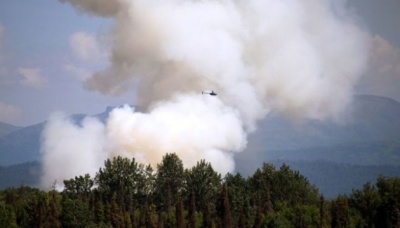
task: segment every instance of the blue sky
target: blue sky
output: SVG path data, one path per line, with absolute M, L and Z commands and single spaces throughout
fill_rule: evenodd
M 96 36 L 106 31 L 112 22 L 106 20 L 78 14 L 71 6 L 52 0 L 29 1 L 23 0 L 6 0 L 0 2 L 0 22 L 2 30 L 0 40 L 0 121 L 22 126 L 37 123 L 46 119 L 51 112 L 62 111 L 69 114 L 78 113 L 95 113 L 103 111 L 107 105 L 117 105 L 125 103 L 130 103 L 134 100 L 131 93 L 121 97 L 109 97 L 84 90 L 82 81 L 66 69 L 66 65 L 73 65 L 80 60 L 74 56 L 69 39 L 74 33 L 83 32 Z M 22 74 L 32 74 L 36 76 L 27 81 Z
M 104 110 L 106 106 L 111 106 L 135 102 L 135 92 L 131 91 L 118 97 L 105 96 L 95 92 L 87 91 L 83 85 L 83 80 L 96 70 L 104 68 L 107 63 L 107 59 L 103 49 L 92 41 L 97 39 L 107 32 L 113 22 L 109 20 L 93 17 L 76 12 L 70 5 L 61 3 L 55 0 L 42 0 L 38 1 L 24 0 L 1 0 L 0 5 L 0 121 L 20 126 L 24 126 L 44 121 L 53 111 L 62 111 L 68 114 L 79 113 L 95 114 Z M 357 92 L 386 96 L 400 101 L 400 1 L 394 0 L 375 1 L 371 0 L 351 0 L 349 5 L 358 13 L 361 22 L 370 33 L 373 52 L 372 57 L 371 67 L 357 86 Z M 92 51 L 89 55 L 86 51 Z

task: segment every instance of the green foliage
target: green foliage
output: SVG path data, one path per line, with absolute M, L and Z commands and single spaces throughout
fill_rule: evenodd
M 105 210 L 104 205 L 102 201 L 97 201 L 94 208 L 94 222 L 97 224 L 102 224 L 106 223 Z
M 116 201 L 120 206 L 122 211 L 128 211 L 145 203 L 147 199 L 147 195 L 152 191 L 152 185 L 153 179 L 151 167 L 144 167 L 144 165 L 137 163 L 133 157 L 131 160 L 119 156 L 112 159 L 113 160 L 107 159 L 104 164 L 104 168 L 100 168 L 95 178 L 95 182 L 98 186 L 97 189 L 104 200 L 108 203 L 114 196 Z
M 95 178 L 95 182 L 98 186 L 99 191 L 104 193 L 109 196 L 112 196 L 113 193 L 123 194 L 127 194 L 132 192 L 137 189 L 137 183 L 140 178 L 138 171 L 138 165 L 133 157 L 132 160 L 118 156 L 111 159 L 113 160 L 107 159 L 104 164 L 104 168 L 100 168 Z
M 316 204 L 318 201 L 318 193 L 317 189 L 308 182 L 308 180 L 297 171 L 290 170 L 290 167 L 285 164 L 283 164 L 278 171 L 274 174 L 273 179 L 272 193 L 271 197 L 273 202 L 280 201 L 286 201 L 292 206 L 299 204 Z
M 64 180 L 64 191 L 62 191 L 66 194 L 69 194 L 71 197 L 76 196 L 85 199 L 89 197 L 91 190 L 95 182 L 91 179 L 89 174 L 85 174 L 85 176 L 81 176 L 73 178 L 69 180 Z
M 364 217 L 364 220 L 358 222 L 364 224 L 365 227 L 374 227 L 374 221 L 376 220 L 377 210 L 381 202 L 379 194 L 376 188 L 368 182 L 364 185 L 362 189 L 358 190 L 353 190 L 349 200 L 349 205 L 353 208 L 360 214 L 361 218 L 359 220 Z
M 196 214 L 195 197 L 193 189 L 190 193 L 189 200 L 189 205 L 188 222 L 188 228 L 195 228 L 196 226 Z
M 215 202 L 218 198 L 220 192 L 221 186 L 221 175 L 214 171 L 210 163 L 206 163 L 205 160 L 200 160 L 202 161 L 197 162 L 196 166 L 192 167 L 190 170 L 186 170 L 185 175 L 185 190 L 186 188 L 185 194 L 188 200 L 190 198 L 190 193 L 193 192 L 195 204 L 195 208 L 201 209 L 207 201 L 211 211 L 215 206 L 215 204 L 211 204 L 209 203 Z
M 292 225 L 288 218 L 288 216 L 286 213 L 282 212 L 277 212 L 279 213 L 275 213 L 268 218 L 266 222 L 268 228 L 283 228 L 292 227 Z
M 284 164 L 277 171 L 273 165 L 264 163 L 261 169 L 257 169 L 253 176 L 249 177 L 247 186 L 248 191 L 251 195 L 249 201 L 253 208 L 257 208 L 254 221 L 255 221 L 254 226 L 259 227 L 263 223 L 261 218 L 264 216 L 269 216 L 276 210 L 278 205 L 288 205 L 288 207 L 293 208 L 299 205 L 315 205 L 318 209 L 318 201 L 319 197 L 318 190 L 308 182 L 308 180 L 298 172 L 290 169 L 290 167 Z M 228 180 L 234 183 L 233 178 L 229 176 Z M 238 182 L 244 182 L 238 177 Z M 238 201 L 233 203 L 238 204 Z
M 203 206 L 203 212 L 202 210 L 203 218 L 203 222 L 202 226 L 205 227 L 213 227 L 213 221 L 211 215 L 209 204 L 210 203 L 205 203 Z
M 163 210 L 169 210 L 177 201 L 178 197 L 182 192 L 184 185 L 184 171 L 183 164 L 179 157 L 175 154 L 166 154 L 163 158 L 161 164 L 157 165 L 157 173 L 155 181 L 155 193 L 156 201 L 159 207 Z
M 381 202 L 377 210 L 377 219 L 382 226 L 389 227 L 400 227 L 400 178 L 391 178 L 379 177 L 376 184 L 381 201 Z
M 1 201 L 0 202 L 0 227 L 17 227 L 15 215 L 11 209 L 5 202 Z
M 65 189 L 60 193 L 54 189 L 48 192 L 29 187 L 11 188 L 0 191 L 0 227 L 188 227 L 192 228 L 205 227 L 301 227 L 400 227 L 400 178 L 379 177 L 375 185 L 366 182 L 363 188 L 354 190 L 350 196 L 339 196 L 331 201 L 325 200 L 300 172 L 291 170 L 289 166 L 284 164 L 278 169 L 266 163 L 251 176 L 246 179 L 239 174 L 227 174 L 222 181 L 220 174 L 214 171 L 210 163 L 199 161 L 194 167 L 184 170 L 182 162 L 176 154 L 167 154 L 158 166 L 156 172 L 148 165 L 139 164 L 133 159 L 118 157 L 106 160 L 93 179 L 87 174 L 64 181 Z
M 339 195 L 332 203 L 331 210 L 332 218 L 331 227 L 336 228 L 341 228 L 350 227 L 351 223 L 350 211 L 350 207 L 349 207 L 347 198 L 348 197 Z
M 175 227 L 177 226 L 176 221 L 177 221 L 176 216 L 176 211 L 175 207 L 171 207 L 170 209 L 161 213 L 162 220 L 164 225 L 164 227 Z
M 179 197 L 177 202 L 176 205 L 175 209 L 176 215 L 176 227 L 179 228 L 183 228 L 185 227 L 184 214 L 182 199 Z
M 227 228 L 232 227 L 232 218 L 230 206 L 229 201 L 228 192 L 228 188 L 226 184 L 223 185 L 221 196 L 220 199 L 220 205 L 218 210 L 220 213 L 220 217 L 222 221 L 222 227 Z
M 64 198 L 62 202 L 62 209 L 63 209 L 61 214 L 60 221 L 63 225 L 63 227 L 84 227 L 88 225 L 89 225 L 92 220 L 88 205 L 82 201 L 77 199 L 74 199 Z
M 234 175 L 228 172 L 224 178 L 225 183 L 229 186 L 228 190 L 229 202 L 232 214 L 240 215 L 238 216 L 234 216 L 232 221 L 235 226 L 240 227 L 249 227 L 249 223 L 252 216 L 254 216 L 254 212 L 253 214 L 251 208 L 249 201 L 250 201 L 250 196 L 248 193 L 248 181 L 238 173 Z
M 139 164 L 139 177 L 137 183 L 137 190 L 135 193 L 135 202 L 138 206 L 143 205 L 147 202 L 149 197 L 152 193 L 154 191 L 155 179 L 155 174 L 153 169 L 150 165 L 144 166 L 143 164 Z

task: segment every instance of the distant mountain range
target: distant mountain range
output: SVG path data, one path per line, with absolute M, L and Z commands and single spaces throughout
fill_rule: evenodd
M 8 134 L 0 135 L 0 166 L 6 166 L 28 162 L 36 161 L 40 160 L 40 150 L 41 134 L 46 123 L 46 122 L 36 124 L 25 127 L 15 127 L 11 125 L 7 124 L 0 124 L 0 132 L 6 132 L 8 129 L 9 133 Z M 107 107 L 104 112 L 93 116 L 104 122 L 105 122 L 108 117 L 108 115 L 114 107 Z M 80 123 L 87 115 L 83 114 L 74 114 L 69 117 L 76 123 Z
M 41 133 L 44 127 L 44 123 L 40 123 L 13 131 L 8 134 L 4 135 L 0 138 L 0 165 L 4 166 L 7 165 L 12 165 L 32 161 L 39 160 L 40 142 Z
M 255 170 L 246 164 L 255 164 L 254 167 L 258 167 L 262 161 L 282 160 L 325 161 L 330 161 L 340 163 L 363 165 L 400 165 L 400 103 L 394 100 L 387 98 L 368 95 L 361 95 L 355 97 L 354 103 L 348 115 L 343 118 L 342 122 L 338 123 L 317 121 L 313 120 L 300 123 L 293 123 L 281 117 L 276 116 L 272 116 L 260 122 L 258 130 L 249 137 L 249 141 L 247 149 L 236 156 L 239 172 L 251 173 Z
M 40 169 L 41 171 L 40 163 L 35 161 L 36 162 L 30 162 L 12 165 L 5 167 L 0 167 L 0 190 L 9 187 L 17 187 L 25 185 L 26 186 L 36 186 L 39 184 L 40 176 Z
M 10 133 L 18 130 L 22 128 L 23 127 L 19 127 L 15 126 L 5 123 L 0 122 L 0 137 L 1 137 Z
M 334 195 L 344 189 L 350 189 L 359 185 L 361 180 L 373 181 L 379 174 L 392 175 L 400 175 L 400 146 L 400 103 L 389 98 L 366 95 L 355 96 L 354 103 L 348 113 L 340 123 L 315 121 L 306 121 L 299 123 L 294 123 L 280 116 L 272 115 L 258 123 L 258 130 L 250 135 L 247 149 L 235 156 L 237 170 L 244 175 L 251 175 L 264 161 L 278 164 L 283 161 L 296 168 L 312 181 L 325 186 L 318 186 L 322 190 L 327 188 L 328 183 L 319 181 L 327 178 L 332 172 L 333 167 L 339 168 L 350 175 L 341 174 L 340 177 L 359 178 L 355 181 L 348 180 L 343 182 L 345 186 L 338 187 L 336 192 L 332 191 L 326 194 Z M 30 163 L 40 160 L 40 137 L 46 122 L 24 127 L 18 127 L 7 124 L 0 123 L 0 167 L 3 175 L 12 170 L 29 170 L 25 166 L 37 168 L 38 163 Z M 105 111 L 95 116 L 105 123 L 113 107 L 107 107 Z M 70 116 L 75 122 L 79 123 L 87 115 L 81 114 Z M 337 181 L 338 176 L 329 176 L 332 181 Z M 34 183 L 21 178 L 26 183 Z M 21 166 L 15 166 L 22 163 L 27 163 Z M 352 172 L 357 173 L 355 177 Z M 311 169 L 306 167 L 315 167 Z M 317 176 L 313 175 L 314 171 Z
M 349 194 L 354 189 L 361 189 L 366 182 L 375 183 L 376 179 L 381 175 L 388 177 L 400 177 L 400 166 L 380 165 L 370 165 L 366 166 L 362 165 L 356 165 L 333 162 L 316 160 L 312 161 L 288 160 L 273 160 L 268 163 L 272 163 L 277 169 L 284 163 L 288 165 L 293 170 L 297 170 L 308 179 L 309 182 L 316 186 L 319 190 L 326 198 L 331 199 L 335 198 L 339 194 Z

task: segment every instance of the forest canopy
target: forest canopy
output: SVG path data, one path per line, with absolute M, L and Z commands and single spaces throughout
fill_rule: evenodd
M 48 192 L 25 186 L 0 190 L 0 227 L 396 227 L 400 225 L 400 178 L 379 177 L 375 185 L 367 182 L 362 189 L 355 189 L 349 196 L 341 195 L 332 200 L 326 200 L 315 186 L 311 185 L 305 177 L 285 164 L 277 168 L 266 162 L 249 177 L 228 173 L 223 177 L 213 169 L 210 163 L 202 160 L 189 169 L 185 169 L 181 160 L 175 153 L 165 155 L 155 171 L 150 165 L 138 164 L 135 159 L 116 157 L 106 160 L 94 177 L 84 174 L 64 181 L 64 190 L 60 192 L 54 188 Z

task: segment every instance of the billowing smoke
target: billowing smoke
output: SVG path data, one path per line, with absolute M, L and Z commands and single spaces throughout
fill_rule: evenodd
M 83 119 L 81 126 L 74 125 L 69 118 L 60 113 L 55 113 L 49 119 L 42 133 L 43 140 L 41 146 L 43 154 L 42 164 L 43 168 L 42 183 L 43 187 L 48 188 L 52 186 L 56 180 L 59 185 L 63 180 L 87 173 L 95 173 L 98 169 L 99 165 L 108 157 L 104 149 L 106 140 L 104 125 L 96 119 L 92 118 Z
M 216 169 L 222 173 L 234 170 L 233 153 L 242 151 L 246 147 L 247 134 L 255 129 L 257 120 L 262 119 L 272 111 L 294 118 L 337 119 L 352 99 L 353 88 L 365 66 L 368 51 L 367 36 L 354 22 L 353 16 L 346 11 L 344 1 L 314 0 L 297 1 L 293 0 L 126 0 L 59 0 L 69 3 L 81 12 L 95 16 L 112 18 L 114 23 L 108 35 L 109 65 L 106 69 L 95 73 L 84 83 L 88 89 L 111 95 L 120 94 L 129 90 L 137 91 L 138 100 L 133 102 L 143 108 L 145 112 L 136 112 L 127 106 L 113 110 L 103 130 L 99 127 L 94 131 L 87 129 L 94 126 L 87 123 L 80 127 L 67 125 L 66 120 L 51 119 L 43 136 L 44 141 L 43 156 L 46 174 L 55 167 L 66 167 L 52 162 L 73 155 L 59 151 L 63 144 L 70 144 L 67 139 L 48 135 L 52 131 L 61 132 L 73 130 L 74 138 L 80 135 L 90 140 L 105 140 L 91 145 L 81 143 L 84 139 L 74 142 L 76 153 L 89 153 L 86 159 L 94 159 L 82 163 L 87 172 L 91 171 L 93 162 L 116 155 L 133 156 L 141 162 L 156 164 L 166 152 L 176 152 L 187 166 L 191 166 L 199 159 L 203 158 L 211 162 Z M 217 97 L 201 95 L 201 90 L 212 89 L 218 93 Z M 65 168 L 65 174 L 73 176 L 69 169 Z M 53 179 L 66 178 L 54 175 Z

